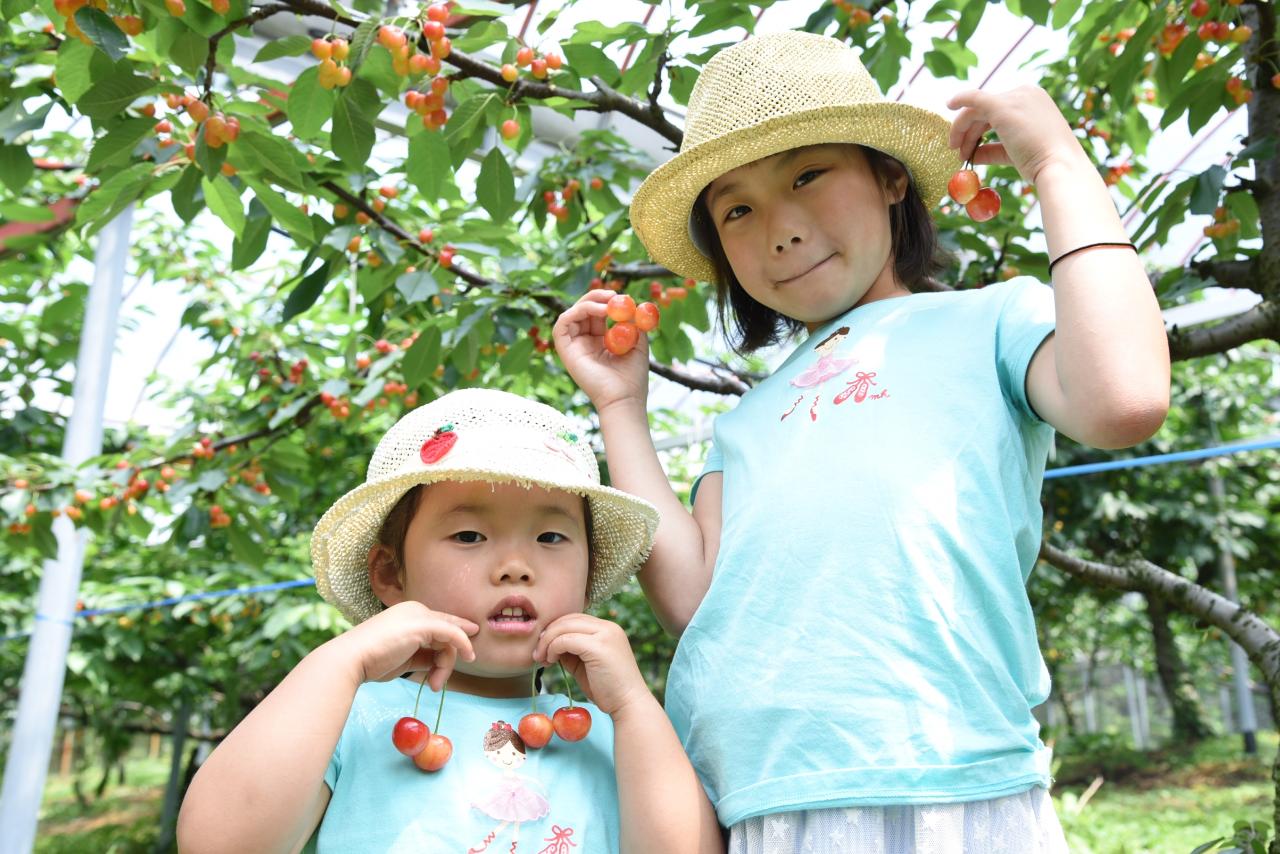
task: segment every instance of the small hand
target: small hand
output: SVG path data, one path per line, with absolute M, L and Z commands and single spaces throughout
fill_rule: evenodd
M 544 631 L 534 651 L 534 660 L 544 666 L 560 662 L 578 683 L 585 695 L 603 711 L 613 716 L 630 703 L 645 697 L 652 699 L 640 673 L 626 635 L 618 624 L 583 614 L 569 614 L 555 620 Z
M 1087 157 L 1052 98 L 1041 87 L 1026 85 L 1001 93 L 992 93 L 981 90 L 968 90 L 953 96 L 947 104 L 948 108 L 960 110 L 952 125 L 949 144 L 961 157 L 975 164 L 1013 165 L 1025 180 L 1034 183 L 1044 168 L 1052 163 L 1087 161 Z M 1000 142 L 979 145 L 987 130 L 994 130 Z
M 621 400 L 634 399 L 643 403 L 647 396 L 648 382 L 648 338 L 642 332 L 634 349 L 621 356 L 616 356 L 605 350 L 606 304 L 616 293 L 607 289 L 590 290 L 559 317 L 553 327 L 553 338 L 557 352 L 573 380 L 585 391 L 598 411 Z
M 335 640 L 351 651 L 360 661 L 362 681 L 387 681 L 409 672 L 427 671 L 427 683 L 437 693 L 451 674 L 459 656 L 465 661 L 474 661 L 475 655 L 469 638 L 479 632 L 479 626 L 468 620 L 449 614 L 433 611 L 419 601 L 405 601 L 397 604 L 370 618 Z

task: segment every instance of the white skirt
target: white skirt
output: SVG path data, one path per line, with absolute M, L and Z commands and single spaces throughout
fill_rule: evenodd
M 948 804 L 901 806 L 836 808 L 774 814 L 748 819 L 731 827 L 729 854 L 864 854 L 920 854 L 1067 854 L 1067 845 L 1050 796 L 1042 786 L 1024 792 L 990 800 Z

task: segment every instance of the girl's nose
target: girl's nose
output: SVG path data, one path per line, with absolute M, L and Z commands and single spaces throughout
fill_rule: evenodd
M 533 582 L 534 574 L 531 565 L 518 553 L 507 554 L 496 566 L 492 574 L 493 583 L 502 584 L 515 583 L 528 584 Z
M 782 254 L 788 246 L 794 246 L 801 243 L 801 238 L 797 235 L 793 235 L 787 243 L 779 243 L 775 245 L 775 254 Z

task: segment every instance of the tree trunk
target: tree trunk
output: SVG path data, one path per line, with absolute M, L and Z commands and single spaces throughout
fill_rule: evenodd
M 1059 705 L 1063 712 L 1067 736 L 1071 737 L 1077 735 L 1077 725 L 1074 712 L 1071 706 L 1065 684 L 1061 676 L 1062 669 L 1058 661 L 1046 661 L 1046 666 L 1049 672 L 1052 685 L 1056 688 Z
M 1186 744 L 1199 742 L 1213 735 L 1213 731 L 1206 721 L 1200 701 L 1188 676 L 1186 667 L 1177 648 L 1174 635 L 1169 624 L 1169 608 L 1157 595 L 1145 594 L 1148 616 L 1151 623 L 1157 670 L 1165 695 L 1169 699 L 1172 715 L 1172 739 L 1175 744 Z

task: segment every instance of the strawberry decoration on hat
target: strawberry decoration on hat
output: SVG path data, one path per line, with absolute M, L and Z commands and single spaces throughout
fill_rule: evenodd
M 420 450 L 420 456 L 423 463 L 428 464 L 434 464 L 444 457 L 452 448 L 457 440 L 457 435 L 454 431 L 451 423 L 442 426 L 435 431 L 432 436 L 425 441 Z

